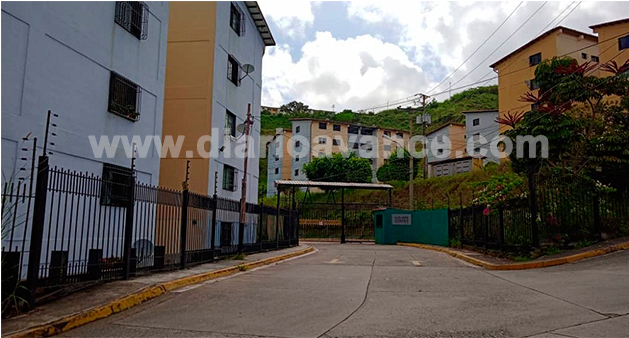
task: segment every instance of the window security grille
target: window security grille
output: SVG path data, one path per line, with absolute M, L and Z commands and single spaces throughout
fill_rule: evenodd
M 141 40 L 146 40 L 148 37 L 148 17 L 149 9 L 146 3 L 138 1 L 117 1 L 115 9 L 115 22 L 137 38 Z
M 107 163 L 103 163 L 100 204 L 104 205 L 125 207 L 128 200 L 129 189 L 131 181 L 133 177 L 133 170 L 129 168 Z
M 141 91 L 141 87 L 129 80 L 114 72 L 111 72 L 110 79 L 109 102 L 108 107 L 108 111 L 126 118 L 135 122 L 139 121 L 140 115 Z
M 244 13 L 237 4 L 231 2 L 230 15 L 230 27 L 235 31 L 238 36 L 245 36 L 246 30 L 246 22 Z
M 232 191 L 236 191 L 235 176 L 236 173 L 235 168 L 227 165 L 224 165 L 223 176 L 223 189 L 225 190 Z

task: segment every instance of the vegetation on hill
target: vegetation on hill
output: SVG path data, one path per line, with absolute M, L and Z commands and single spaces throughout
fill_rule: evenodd
M 347 110 L 337 113 L 326 111 L 309 111 L 308 106 L 297 102 L 292 102 L 284 106 L 291 106 L 290 113 L 271 114 L 263 110 L 261 115 L 262 133 L 273 133 L 276 128 L 291 129 L 290 119 L 304 117 L 323 119 L 327 118 L 333 121 L 356 123 L 371 126 L 404 130 L 408 130 L 408 112 L 392 109 L 375 113 L 359 113 Z M 498 86 L 487 86 L 474 88 L 458 93 L 442 102 L 434 101 L 427 105 L 427 111 L 432 117 L 433 127 L 448 122 L 464 122 L 463 110 L 498 109 Z M 414 128 L 418 132 L 419 128 Z

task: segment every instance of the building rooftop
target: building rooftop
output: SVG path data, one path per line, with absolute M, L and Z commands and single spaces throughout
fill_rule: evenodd
M 625 18 L 623 19 L 612 21 L 606 22 L 590 26 L 589 27 L 589 28 L 594 29 L 605 26 L 609 26 L 614 25 L 625 23 L 629 23 L 629 18 Z
M 498 113 L 499 110 L 497 109 L 489 109 L 485 110 L 476 110 L 462 111 L 463 114 L 472 113 Z
M 363 183 L 341 182 L 333 182 L 311 181 L 282 180 L 275 180 L 275 187 L 284 186 L 300 187 L 335 188 L 340 188 L 363 189 L 391 189 L 394 187 L 388 184 L 372 183 Z
M 558 26 L 549 30 L 535 38 L 502 58 L 489 66 L 494 69 L 496 66 L 512 56 L 513 55 L 527 48 L 538 41 L 559 30 L 560 30 L 560 33 L 570 34 L 576 36 L 584 36 L 584 38 L 588 38 L 595 41 L 599 41 L 598 40 L 597 36 L 579 31 L 569 28 L 562 26 Z
M 440 126 L 436 129 L 432 131 L 431 132 L 426 134 L 426 136 L 430 135 L 446 127 L 451 126 L 458 126 L 465 127 L 465 125 L 460 123 L 452 123 L 448 122 Z
M 265 46 L 275 46 L 276 44 L 269 27 L 262 13 L 257 1 L 245 1 L 246 7 L 253 19 L 255 25 L 258 31 L 264 42 Z
M 408 130 L 404 130 L 392 128 L 365 125 L 360 123 L 352 123 L 341 121 L 337 121 L 325 119 L 311 118 L 306 117 L 302 117 L 300 118 L 291 118 L 290 121 L 308 121 L 325 122 L 334 124 L 345 125 L 350 125 L 364 127 L 368 128 L 372 128 L 390 131 L 409 133 L 409 131 Z

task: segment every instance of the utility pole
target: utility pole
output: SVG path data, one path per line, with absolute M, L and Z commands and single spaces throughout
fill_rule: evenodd
M 422 98 L 422 133 L 424 139 L 424 143 L 423 147 L 425 156 L 424 157 L 423 179 L 425 180 L 427 177 L 428 164 L 427 161 L 427 150 L 426 129 L 426 125 L 430 122 L 427 118 L 427 114 L 425 113 L 426 107 L 426 99 L 430 97 L 426 95 L 421 93 L 417 95 L 420 95 Z
M 415 206 L 414 205 L 414 159 L 410 151 L 410 142 L 409 144 L 409 209 L 413 210 Z M 426 100 L 429 96 L 419 93 L 414 96 L 421 96 L 422 100 L 421 116 L 422 126 L 422 135 L 424 135 L 425 140 L 425 132 L 427 120 L 424 113 L 426 104 Z M 414 120 L 413 122 L 414 113 L 420 111 L 420 109 L 411 107 L 403 108 L 402 109 L 400 105 L 397 109 L 402 110 L 409 112 L 409 129 L 410 137 L 414 136 L 413 135 L 413 128 Z M 424 161 L 425 167 L 423 171 L 423 178 L 426 179 L 427 163 L 425 159 Z M 426 142 L 424 141 L 423 149 L 426 149 Z
M 253 123 L 251 115 L 251 103 L 248 104 L 247 118 L 245 122 L 245 149 L 244 168 L 242 182 L 240 216 L 239 231 L 238 252 L 241 253 L 243 252 L 244 230 L 246 219 L 246 204 L 247 182 L 248 156 L 250 128 L 252 123 Z

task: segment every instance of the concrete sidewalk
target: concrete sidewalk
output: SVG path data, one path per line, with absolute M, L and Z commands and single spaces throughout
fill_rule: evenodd
M 489 270 L 516 270 L 533 269 L 566 264 L 587 258 L 594 257 L 621 250 L 629 249 L 629 237 L 622 237 L 597 243 L 593 245 L 583 248 L 565 251 L 551 256 L 542 256 L 536 259 L 524 262 L 516 262 L 509 259 L 496 257 L 471 250 L 459 248 L 444 247 L 411 243 L 398 243 L 399 245 L 408 246 L 431 250 L 440 251 L 473 264 L 483 267 Z
M 129 280 L 122 280 L 106 283 L 74 293 L 62 298 L 37 307 L 26 314 L 2 320 L 2 336 L 19 337 L 51 336 L 124 310 L 178 288 L 229 275 L 264 265 L 272 264 L 280 261 L 305 254 L 315 249 L 308 245 L 300 245 L 295 247 L 275 251 L 265 252 L 247 255 L 245 260 L 221 260 L 184 269 L 146 275 L 133 278 Z

